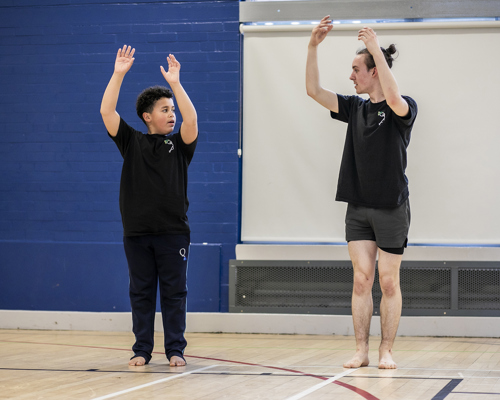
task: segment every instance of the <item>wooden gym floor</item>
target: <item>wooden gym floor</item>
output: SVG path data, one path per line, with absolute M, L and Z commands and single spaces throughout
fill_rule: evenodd
M 378 337 L 371 337 L 371 364 L 367 367 L 351 370 L 342 369 L 342 364 L 354 353 L 354 338 L 341 336 L 218 334 L 187 333 L 186 367 L 170 368 L 162 351 L 162 334 L 156 334 L 157 346 L 150 364 L 143 367 L 130 367 L 126 364 L 131 356 L 132 333 L 116 332 L 0 330 L 0 399 L 122 399 L 209 399 L 348 400 L 442 400 L 500 400 L 500 338 L 474 338 L 398 337 L 393 355 L 398 364 L 398 370 L 377 370 L 377 355 Z

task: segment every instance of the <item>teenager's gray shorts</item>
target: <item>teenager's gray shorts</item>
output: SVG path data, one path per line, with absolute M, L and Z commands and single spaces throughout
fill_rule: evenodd
M 397 248 L 406 247 L 407 240 L 411 216 L 409 198 L 403 204 L 395 208 L 371 208 L 349 204 L 347 210 L 345 222 L 346 222 L 346 241 L 367 240 L 376 241 L 378 247 L 393 248 Z

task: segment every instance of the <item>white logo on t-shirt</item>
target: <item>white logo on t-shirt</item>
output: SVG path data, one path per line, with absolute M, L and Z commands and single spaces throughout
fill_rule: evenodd
M 171 145 L 171 149 L 170 147 L 169 153 L 171 153 L 174 148 L 174 146 L 173 142 L 169 139 L 165 139 L 164 142 L 165 144 L 170 145 Z
M 379 117 L 382 117 L 382 119 L 379 123 L 379 126 L 384 122 L 385 118 L 385 113 L 381 111 L 379 111 L 378 114 Z

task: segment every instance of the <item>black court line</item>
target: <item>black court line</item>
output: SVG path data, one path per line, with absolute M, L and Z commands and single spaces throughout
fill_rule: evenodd
M 430 377 L 402 376 L 387 376 L 365 375 L 360 375 L 350 374 L 349 377 L 361 378 L 370 379 L 396 379 L 417 380 L 449 380 L 453 378 L 445 377 Z
M 163 370 L 164 371 L 144 370 L 117 370 L 95 369 L 61 369 L 39 368 L 18 368 L 0 367 L 0 370 L 9 371 L 28 371 L 51 372 L 85 372 L 108 373 L 142 374 L 169 374 L 174 375 L 186 372 L 179 372 Z M 264 372 L 260 373 L 242 372 L 221 371 L 219 372 L 203 372 L 193 373 L 193 375 L 219 375 L 242 376 L 262 376 L 285 377 L 310 377 L 306 375 L 299 375 L 292 373 L 287 374 L 281 373 L 274 373 Z M 349 377 L 371 379 L 378 379 L 383 380 L 387 379 L 412 380 L 451 380 L 447 377 L 416 377 L 394 376 L 389 376 L 385 377 L 381 376 L 368 376 L 356 374 L 350 374 Z M 337 375 L 322 374 L 321 376 L 329 379 Z M 455 393 L 468 393 L 466 392 L 452 392 Z M 438 400 L 437 398 L 432 400 Z M 461 379 L 456 380 L 461 381 Z
M 142 374 L 166 374 L 175 375 L 182 374 L 189 371 L 178 372 L 168 371 L 160 371 L 144 370 L 140 371 L 122 370 L 87 369 L 60 369 L 38 368 L 14 368 L 0 367 L 0 370 L 9 371 L 27 371 L 50 372 L 85 372 L 108 373 Z M 196 372 L 191 375 L 212 375 L 216 376 L 219 375 L 242 376 L 261 376 L 284 377 L 300 377 L 311 378 L 307 375 L 299 375 L 292 373 L 287 374 L 281 373 L 248 373 L 236 372 L 222 371 L 220 372 Z M 321 375 L 328 379 L 336 375 Z
M 174 375 L 186 372 L 186 371 L 181 372 L 165 371 L 154 371 L 150 370 L 144 371 L 117 370 L 111 370 L 89 369 L 61 369 L 39 368 L 16 368 L 0 367 L 0 371 L 28 371 L 51 372 L 86 372 L 109 373 L 122 373 L 143 374 L 147 373 L 148 374 L 170 374 Z
M 178 372 L 172 371 L 165 371 L 142 370 L 140 371 L 124 370 L 89 369 L 61 369 L 39 368 L 16 368 L 0 367 L 0 371 L 26 371 L 49 372 L 85 372 L 108 373 L 144 374 L 168 374 L 175 375 L 184 373 L 189 371 Z M 284 376 L 295 377 L 299 376 L 308 377 L 307 375 L 299 375 L 291 373 L 290 374 L 268 373 L 246 373 L 236 372 L 223 371 L 219 372 L 203 372 L 191 373 L 194 375 L 230 375 L 253 376 L 277 376 L 286 377 Z M 330 378 L 327 374 L 325 377 Z
M 63 369 L 41 368 L 22 368 L 0 367 L 0 370 L 9 371 L 29 371 L 52 372 L 86 372 L 109 373 L 143 374 L 171 374 L 173 375 L 186 372 L 180 372 L 165 370 L 156 371 L 151 369 L 145 370 L 119 370 L 97 369 L 93 368 L 89 369 Z M 298 375 L 295 373 L 284 374 L 286 373 L 277 373 L 263 372 L 261 373 L 223 371 L 219 372 L 204 372 L 194 373 L 192 374 L 205 375 L 216 375 L 261 376 L 298 377 L 296 376 L 311 377 L 307 375 Z M 446 377 L 417 377 L 411 376 L 407 377 L 403 376 L 382 376 L 355 374 L 351 374 L 348 376 L 354 378 L 375 379 L 379 379 L 383 380 L 388 379 L 411 380 L 449 380 L 452 378 Z M 328 379 L 337 375 L 322 374 L 321 376 Z M 463 379 L 458 379 L 456 380 L 460 381 Z
M 443 389 L 434 396 L 431 400 L 443 400 L 452 392 L 454 388 L 460 384 L 463 380 L 464 379 L 452 379 Z

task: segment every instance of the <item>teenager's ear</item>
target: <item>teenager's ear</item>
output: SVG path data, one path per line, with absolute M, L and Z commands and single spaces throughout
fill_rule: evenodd
M 146 112 L 143 113 L 143 118 L 146 122 L 150 122 L 151 121 L 151 117 L 150 113 Z
M 372 70 L 372 77 L 376 77 L 378 74 L 377 66 L 376 68 L 375 66 Z

